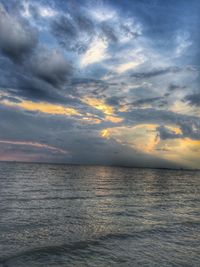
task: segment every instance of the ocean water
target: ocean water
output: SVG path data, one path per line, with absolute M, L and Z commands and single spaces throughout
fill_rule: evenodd
M 141 169 L 113 167 L 87 166 L 73 166 L 44 164 L 0 163 L 0 266 L 7 267 L 13 266 L 18 267 L 49 267 L 69 266 L 77 267 L 82 266 L 101 267 L 118 266 L 122 267 L 131 266 L 188 266 L 200 266 L 200 172 L 196 171 Z

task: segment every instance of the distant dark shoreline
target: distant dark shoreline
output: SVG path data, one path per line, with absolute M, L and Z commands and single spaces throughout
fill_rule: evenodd
M 114 165 L 93 164 L 89 164 L 71 163 L 62 163 L 54 162 L 56 163 L 50 162 L 37 162 L 13 161 L 0 161 L 0 163 L 23 164 L 33 164 L 50 165 L 55 165 L 76 166 L 80 166 L 103 167 L 115 167 L 122 168 L 139 169 L 147 169 L 156 170 L 173 171 L 192 171 L 190 172 L 196 171 L 200 171 L 200 169 L 196 169 L 180 168 L 173 168 L 165 167 L 167 168 L 161 167 L 148 167 L 138 166 Z

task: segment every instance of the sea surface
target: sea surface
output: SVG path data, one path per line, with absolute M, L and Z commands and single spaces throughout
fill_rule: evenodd
M 81 266 L 101 267 L 118 266 L 122 267 L 131 266 L 174 266 L 187 267 L 200 266 L 200 171 L 144 169 L 113 167 L 56 165 L 46 164 L 0 163 L 0 267 L 43 267 L 54 266 L 77 267 Z

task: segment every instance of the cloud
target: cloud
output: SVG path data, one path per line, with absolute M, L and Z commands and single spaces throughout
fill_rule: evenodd
M 106 99 L 106 103 L 109 105 L 114 106 L 118 106 L 120 103 L 121 98 L 120 97 L 112 96 L 107 98 Z
M 154 106 L 156 105 L 161 106 L 167 104 L 167 101 L 165 97 L 155 97 L 151 98 L 145 98 L 139 99 L 133 102 L 133 106 L 137 106 L 137 107 L 141 106 L 150 105 L 154 105 Z
M 95 98 L 86 98 L 82 99 L 82 102 L 85 103 L 90 106 L 94 108 L 103 112 L 104 114 L 109 115 L 113 115 L 114 112 L 113 107 L 105 103 L 103 102 L 105 101 Z
M 138 59 L 140 60 L 134 60 L 129 62 L 123 63 L 116 67 L 116 72 L 120 74 L 125 72 L 131 69 L 133 69 L 138 66 L 142 63 L 142 60 Z
M 117 33 L 116 33 L 114 28 L 106 22 L 102 22 L 100 26 L 103 33 L 109 41 L 114 42 L 118 42 L 118 37 Z
M 184 100 L 189 102 L 189 104 L 195 106 L 200 107 L 200 93 L 193 93 L 195 94 L 190 94 L 185 96 Z
M 185 32 L 181 33 L 178 33 L 176 39 L 177 44 L 176 51 L 177 56 L 182 56 L 186 51 L 192 44 L 191 39 L 189 33 Z
M 88 49 L 85 54 L 82 55 L 80 63 L 81 63 L 81 66 L 86 67 L 86 66 L 94 63 L 103 61 L 104 60 L 109 57 L 106 51 L 107 47 L 107 43 L 101 39 L 99 38 L 97 38 L 97 39 L 93 41 Z
M 158 76 L 164 75 L 170 73 L 176 73 L 181 71 L 182 70 L 178 67 L 166 67 L 168 68 L 159 69 L 155 69 L 150 71 L 144 72 L 136 72 L 131 74 L 130 77 L 136 78 L 139 79 L 146 79 Z
M 53 9 L 47 6 L 40 6 L 38 7 L 40 16 L 45 17 L 55 17 L 58 13 Z
M 198 165 L 198 159 L 191 161 L 198 154 L 194 151 L 195 145 L 199 147 L 200 134 L 199 101 L 199 63 L 198 6 L 195 2 L 181 4 L 170 0 L 167 4 L 160 5 L 157 1 L 123 1 L 86 1 L 58 1 L 50 0 L 28 1 L 2 0 L 0 18 L 0 140 L 8 140 L 22 144 L 0 143 L 0 153 L 14 159 L 18 155 L 25 160 L 28 155 L 30 160 L 47 160 L 59 162 L 95 163 L 154 166 L 172 166 L 171 160 L 188 166 Z M 23 145 L 23 143 L 43 144 L 68 151 L 69 154 L 55 153 L 51 150 L 29 145 Z M 182 155 L 185 148 L 188 152 L 187 161 Z
M 75 38 L 77 35 L 77 33 L 75 25 L 73 23 L 72 18 L 71 20 L 70 16 L 60 16 L 60 17 L 53 21 L 52 26 L 52 30 L 54 34 L 58 37 L 65 37 L 67 40 L 71 38 L 71 40 L 75 39 Z
M 1 103 L 7 106 L 13 107 L 17 107 L 30 111 L 37 112 L 41 112 L 47 114 L 57 115 L 74 116 L 80 116 L 81 114 L 75 109 L 71 107 L 61 106 L 63 105 L 58 105 L 42 102 L 23 101 L 16 102 L 14 103 L 10 101 L 6 100 L 4 100 L 0 102 Z
M 30 26 L 28 22 L 21 19 L 17 18 L 13 15 L 6 12 L 2 5 L 0 5 L 0 49 L 2 53 L 13 61 L 15 62 L 19 62 L 26 58 L 27 55 L 31 53 L 36 46 L 37 44 L 37 31 L 31 27 Z
M 51 30 L 52 32 L 59 42 L 61 46 L 70 51 L 74 51 L 81 54 L 87 50 L 89 45 L 93 38 L 93 24 L 91 20 L 85 16 L 80 14 L 75 15 L 77 16 L 72 16 L 69 14 L 65 15 L 62 15 L 56 18 L 51 24 Z
M 53 151 L 58 153 L 67 154 L 67 151 L 63 150 L 59 148 L 54 147 L 46 144 L 43 144 L 35 142 L 20 141 L 8 140 L 0 140 L 0 143 L 3 144 L 16 145 L 23 146 L 27 146 L 43 149 L 43 148 L 48 150 Z
M 64 82 L 55 87 L 51 84 L 44 80 L 37 78 L 35 73 L 34 76 L 30 67 L 30 63 L 26 67 L 22 67 L 18 73 L 12 66 L 8 65 L 5 75 L 0 79 L 1 83 L 1 91 L 9 94 L 9 97 L 16 97 L 28 100 L 35 101 L 44 101 L 52 103 L 69 104 L 69 103 L 75 105 L 81 102 L 78 99 L 68 95 L 67 92 L 62 89 L 63 86 L 65 86 Z
M 164 140 L 167 139 L 182 138 L 183 136 L 182 131 L 181 133 L 181 129 L 180 131 L 176 131 L 173 129 L 171 129 L 167 127 L 163 126 L 160 126 L 155 129 L 158 131 L 159 135 L 160 138 Z
M 186 89 L 186 86 L 182 86 L 175 84 L 170 84 L 168 90 L 171 92 L 178 90 Z
M 141 25 L 133 19 L 129 17 L 124 17 L 120 15 L 118 11 L 103 4 L 98 6 L 98 2 L 94 4 L 90 2 L 84 6 L 78 5 L 72 6 L 69 4 L 68 8 L 68 12 L 55 17 L 51 24 L 51 32 L 56 38 L 60 45 L 68 51 L 72 51 L 78 54 L 85 54 L 91 47 L 91 43 L 95 43 L 96 41 L 106 43 L 106 46 L 111 48 L 112 45 L 118 45 L 127 43 L 130 41 L 134 40 L 141 35 Z
M 120 112 L 116 113 L 119 114 L 123 119 L 124 117 L 124 121 L 128 126 L 142 123 L 144 124 L 149 123 L 147 124 L 169 125 L 177 125 L 181 130 L 185 138 L 186 137 L 195 138 L 199 139 L 200 137 L 199 130 L 200 132 L 200 118 L 196 116 L 177 114 L 177 113 L 165 110 L 158 110 L 154 108 L 149 108 L 143 109 L 138 108 L 128 111 L 124 112 Z
M 79 35 L 80 34 L 83 34 L 81 33 L 82 31 L 87 33 L 88 35 L 92 35 L 94 32 L 94 25 L 91 19 L 85 15 L 81 14 L 76 14 L 74 17 L 74 19 L 77 25 L 77 27 L 80 31 Z
M 43 80 L 55 87 L 63 85 L 72 74 L 73 70 L 73 68 L 71 64 L 67 61 L 64 55 L 60 50 L 54 49 L 50 50 L 47 48 L 42 47 L 37 53 L 34 54 L 30 60 L 30 64 L 31 70 L 34 75 L 42 80 Z
M 200 140 L 200 121 L 199 117 L 194 118 L 188 117 L 188 118 L 179 122 L 179 124 L 180 126 L 184 137 L 188 137 L 195 140 Z
M 153 156 L 134 151 L 134 150 L 126 145 L 123 145 L 113 140 L 106 140 L 99 135 L 100 127 L 99 131 L 95 125 L 82 125 L 70 118 L 53 116 L 45 116 L 41 114 L 36 116 L 30 113 L 24 112 L 21 110 L 11 109 L 7 107 L 0 107 L 0 126 L 1 130 L 0 135 L 0 140 L 7 140 L 15 142 L 23 142 L 31 144 L 29 145 L 18 144 L 18 145 L 11 144 L 11 151 L 9 148 L 9 144 L 0 145 L 0 151 L 4 150 L 4 154 L 8 159 L 12 155 L 16 155 L 12 160 L 18 156 L 18 160 L 22 158 L 27 161 L 30 160 L 35 161 L 39 160 L 46 161 L 76 163 L 108 164 L 134 166 L 141 166 L 141 161 L 143 166 L 163 166 L 167 164 L 171 166 L 175 166 L 175 164 L 171 162 L 167 162 Z M 69 153 L 60 153 L 48 148 L 30 146 L 34 143 L 44 144 L 67 152 Z

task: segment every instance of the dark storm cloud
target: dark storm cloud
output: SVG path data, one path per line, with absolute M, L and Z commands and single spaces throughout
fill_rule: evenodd
M 28 100 L 37 101 L 44 101 L 56 103 L 75 103 L 80 102 L 67 96 L 66 97 L 66 92 L 62 89 L 66 87 L 66 85 L 71 76 L 73 71 L 73 67 L 66 59 L 62 52 L 56 49 L 50 50 L 46 48 L 42 47 L 30 55 L 24 60 L 23 64 L 17 64 L 17 66 L 6 60 L 6 58 L 1 58 L 1 63 L 2 63 L 0 75 L 0 84 L 1 90 L 10 94 L 14 96 L 22 97 Z
M 135 30 L 131 27 L 129 26 L 131 25 L 123 24 L 123 22 L 120 26 L 120 28 L 122 31 L 124 36 L 128 36 L 133 38 L 131 39 L 134 39 L 140 36 L 141 34 L 139 31 Z
M 189 137 L 196 140 L 200 140 L 200 120 L 198 117 L 195 119 L 188 118 L 188 120 L 184 120 L 180 121 L 180 123 L 179 124 L 183 134 L 183 137 Z
M 122 101 L 122 98 L 120 97 L 113 96 L 111 97 L 106 98 L 106 102 L 108 105 L 115 106 L 119 106 L 120 102 L 121 99 Z
M 7 13 L 4 9 L 2 5 L 0 3 L 0 49 L 3 54 L 8 57 L 15 62 L 19 62 L 23 60 L 27 55 L 31 53 L 36 46 L 37 42 L 37 33 L 35 29 L 31 28 L 28 22 L 24 20 L 15 18 L 14 16 Z
M 178 67 L 169 67 L 167 68 L 161 69 L 157 69 L 145 72 L 136 72 L 131 74 L 130 77 L 136 78 L 139 79 L 146 79 L 158 76 L 164 75 L 170 73 L 176 73 L 181 71 L 182 70 Z
M 71 80 L 71 85 L 73 86 L 82 85 L 86 87 L 87 87 L 92 84 L 93 85 L 97 86 L 98 85 L 103 85 L 107 82 L 104 81 L 92 78 L 74 78 L 72 79 Z
M 69 83 L 67 90 L 72 94 L 75 96 L 79 97 L 87 95 L 94 96 L 100 96 L 107 90 L 109 90 L 109 83 L 106 82 L 99 79 L 85 78 L 72 78 Z
M 62 38 L 62 37 L 66 38 L 67 41 L 71 39 L 75 39 L 77 35 L 77 33 L 75 25 L 73 23 L 72 19 L 67 17 L 63 15 L 58 18 L 52 23 L 52 27 L 53 33 L 57 36 Z
M 169 129 L 164 126 L 158 126 L 156 130 L 158 131 L 159 135 L 160 138 L 164 140 L 167 139 L 182 138 L 183 136 L 182 134 L 178 134 L 175 132 Z
M 118 40 L 117 33 L 116 35 L 115 31 L 112 26 L 105 22 L 104 21 L 101 25 L 101 29 L 104 35 L 112 42 L 117 42 Z
M 14 90 L 12 89 L 8 89 L 9 92 L 16 95 L 20 96 L 28 100 L 37 101 L 43 101 L 52 103 L 69 104 L 74 104 L 79 103 L 79 99 L 73 99 L 69 96 L 64 93 L 66 92 L 62 90 L 58 90 L 58 88 L 55 88 L 50 84 L 44 81 L 34 77 L 25 77 L 21 76 L 23 77 L 18 77 L 18 88 L 17 86 Z
M 168 90 L 168 91 L 172 92 L 177 90 L 181 90 L 186 88 L 186 86 L 182 86 L 175 84 L 170 84 Z
M 94 25 L 92 21 L 92 20 L 85 16 L 80 14 L 76 15 L 75 15 L 74 19 L 77 25 L 79 30 L 82 31 L 89 33 L 87 34 L 92 34 L 94 31 Z
M 185 95 L 184 101 L 186 101 L 190 103 L 188 104 L 195 106 L 200 107 L 200 93 L 193 93 L 195 94 L 190 94 L 186 96 Z
M 146 98 L 140 99 L 136 101 L 133 102 L 134 107 L 135 106 L 139 106 L 147 104 L 151 104 L 159 102 L 157 103 L 162 104 L 166 104 L 166 101 L 164 97 L 155 97 L 151 98 Z
M 42 47 L 35 55 L 34 54 L 28 63 L 29 64 L 30 64 L 33 75 L 45 81 L 53 86 L 60 86 L 64 84 L 72 74 L 73 68 L 71 64 L 66 60 L 64 55 L 61 51 L 57 50 L 50 50 L 47 48 Z
M 93 38 L 92 34 L 93 32 L 93 25 L 92 21 L 88 18 L 82 15 L 79 15 L 75 17 L 65 16 L 66 15 L 62 15 L 54 19 L 51 25 L 51 30 L 58 40 L 61 46 L 65 48 L 67 50 L 75 51 L 79 53 L 82 53 L 86 51 L 90 43 Z M 85 36 L 82 38 L 80 37 Z
M 65 85 L 63 85 L 63 80 L 58 80 L 59 76 L 55 76 L 55 82 L 56 80 L 58 85 L 55 88 L 51 83 L 44 81 L 46 80 L 38 78 L 38 72 L 34 74 L 32 67 L 30 67 L 30 61 L 24 65 L 19 66 L 21 65 L 17 64 L 17 69 L 13 63 L 5 58 L 1 58 L 1 62 L 3 66 L 3 71 L 1 65 L 0 70 L 0 92 L 8 93 L 10 97 L 19 97 L 27 100 L 36 101 L 42 101 L 54 103 L 71 104 L 75 104 L 80 102 L 78 99 L 70 97 L 69 94 L 69 90 L 65 89 Z M 49 75 L 49 73 L 46 67 L 44 67 L 44 71 L 46 71 Z M 68 79 L 69 77 L 67 74 L 64 78 Z M 38 65 L 34 65 L 35 68 Z
M 131 96 L 135 98 L 136 97 L 137 99 L 141 99 L 145 97 L 146 98 L 153 98 L 157 97 L 157 94 L 151 90 L 147 89 L 149 88 L 142 87 L 139 87 L 131 89 L 129 91 L 129 96 Z

